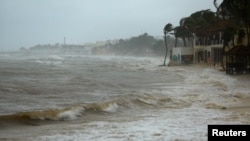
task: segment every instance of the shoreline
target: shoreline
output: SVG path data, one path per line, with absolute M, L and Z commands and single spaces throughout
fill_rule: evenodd
M 236 80 L 238 82 L 234 85 L 244 85 L 245 89 L 246 88 L 250 87 L 247 85 L 250 84 L 250 74 L 226 74 L 225 70 L 222 70 L 222 68 L 215 65 L 202 63 L 199 63 L 195 64 L 187 64 L 181 65 L 183 64 L 177 65 L 174 64 L 168 67 L 183 67 L 183 68 L 187 67 L 191 69 L 213 69 L 219 72 L 225 73 L 223 75 L 230 77 Z M 250 92 L 246 93 L 247 94 L 239 92 L 238 92 L 234 94 L 233 93 L 232 98 L 238 98 L 238 100 L 237 104 L 230 105 L 228 106 L 224 109 L 223 110 L 232 112 L 239 116 L 243 115 L 247 115 L 249 117 L 245 123 L 249 125 L 250 125 Z
M 232 105 L 231 106 L 226 108 L 225 110 L 227 110 L 240 113 L 244 112 L 245 113 L 249 113 L 250 115 L 250 97 L 246 97 L 248 98 L 240 98 L 239 97 L 240 101 L 238 104 Z M 250 117 L 249 119 L 249 125 L 250 123 Z M 236 97 L 235 95 L 234 97 Z

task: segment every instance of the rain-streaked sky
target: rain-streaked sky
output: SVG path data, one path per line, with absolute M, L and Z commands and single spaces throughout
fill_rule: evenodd
M 22 47 L 28 48 L 38 44 L 62 44 L 65 36 L 67 44 L 82 44 L 90 42 L 102 41 L 116 39 L 127 38 L 140 35 L 144 33 L 155 36 L 163 36 L 163 27 L 170 22 L 175 26 L 179 25 L 179 20 L 184 17 L 188 16 L 194 12 L 205 9 L 209 9 L 212 11 L 216 11 L 212 0 L 0 0 L 0 51 L 18 49 Z

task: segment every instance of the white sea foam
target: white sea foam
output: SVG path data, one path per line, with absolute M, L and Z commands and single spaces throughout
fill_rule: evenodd
M 209 84 L 218 83 L 222 83 L 226 85 L 231 86 L 235 84 L 235 79 L 234 79 L 227 75 L 221 74 L 224 72 L 219 72 L 216 70 L 208 68 L 204 69 L 199 71 L 201 72 L 194 72 L 196 73 L 188 72 L 192 74 L 187 75 L 186 74 L 187 78 L 185 81 L 186 83 L 201 84 Z
M 65 60 L 63 58 L 57 55 L 50 55 L 49 54 L 48 59 L 53 60 Z
M 81 117 L 84 111 L 84 108 L 82 107 L 74 107 L 68 110 L 63 111 L 58 114 L 57 117 L 59 120 L 74 120 L 80 117 L 80 115 Z
M 117 111 L 119 107 L 117 104 L 118 103 L 113 103 L 109 104 L 105 109 L 104 107 L 103 111 L 111 113 L 113 113 L 117 112 Z
M 49 141 L 61 139 L 62 140 L 74 140 L 78 141 L 83 140 L 112 141 L 129 140 L 170 140 L 168 141 L 183 140 L 188 141 L 192 140 L 203 141 L 207 140 L 207 125 L 211 123 L 217 123 L 216 121 L 224 116 L 226 117 L 229 115 L 218 112 L 215 113 L 210 110 L 202 109 L 194 109 L 190 108 L 192 109 L 188 109 L 177 111 L 163 111 L 159 113 L 148 109 L 148 112 L 141 116 L 145 117 L 137 120 L 129 121 L 118 120 L 112 121 L 96 121 L 88 123 L 81 123 L 78 125 L 72 125 L 65 127 L 65 131 L 61 132 L 57 132 L 56 134 L 51 134 L 38 138 L 38 140 L 45 141 Z M 223 124 L 230 123 L 230 124 L 237 123 L 229 120 L 224 121 L 219 123 Z M 124 117 L 119 119 L 127 119 Z M 71 132 L 67 132 L 69 128 Z M 206 117 L 209 116 L 209 118 Z

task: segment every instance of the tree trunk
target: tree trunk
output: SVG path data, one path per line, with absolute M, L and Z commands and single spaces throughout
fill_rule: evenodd
M 175 38 L 175 47 L 177 47 L 177 38 Z
M 246 30 L 247 34 L 246 32 L 247 36 L 247 46 L 250 47 L 250 36 L 249 33 L 250 35 L 249 31 L 250 33 L 249 29 L 250 31 L 250 26 L 248 25 L 246 26 Z
M 184 45 L 185 48 L 187 46 L 186 42 L 185 37 L 182 38 Z
M 220 61 L 222 69 L 224 70 L 225 68 L 224 62 L 223 58 L 224 60 L 225 50 L 227 46 L 228 48 L 228 44 L 224 39 L 223 46 L 221 53 L 220 59 L 221 63 Z
M 167 65 L 164 63 L 166 63 L 166 59 L 168 51 L 167 42 L 166 34 L 165 33 L 164 38 L 166 49 L 166 51 L 163 65 L 163 66 Z

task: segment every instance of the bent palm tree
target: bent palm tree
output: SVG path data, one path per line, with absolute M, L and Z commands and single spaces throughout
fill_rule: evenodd
M 163 30 L 164 34 L 164 39 L 166 48 L 166 52 L 163 65 L 163 66 L 167 65 L 164 63 L 166 63 L 166 59 L 168 52 L 167 40 L 167 36 L 166 36 L 168 32 L 172 31 L 172 25 L 173 24 L 169 23 L 166 25 L 165 26 Z

